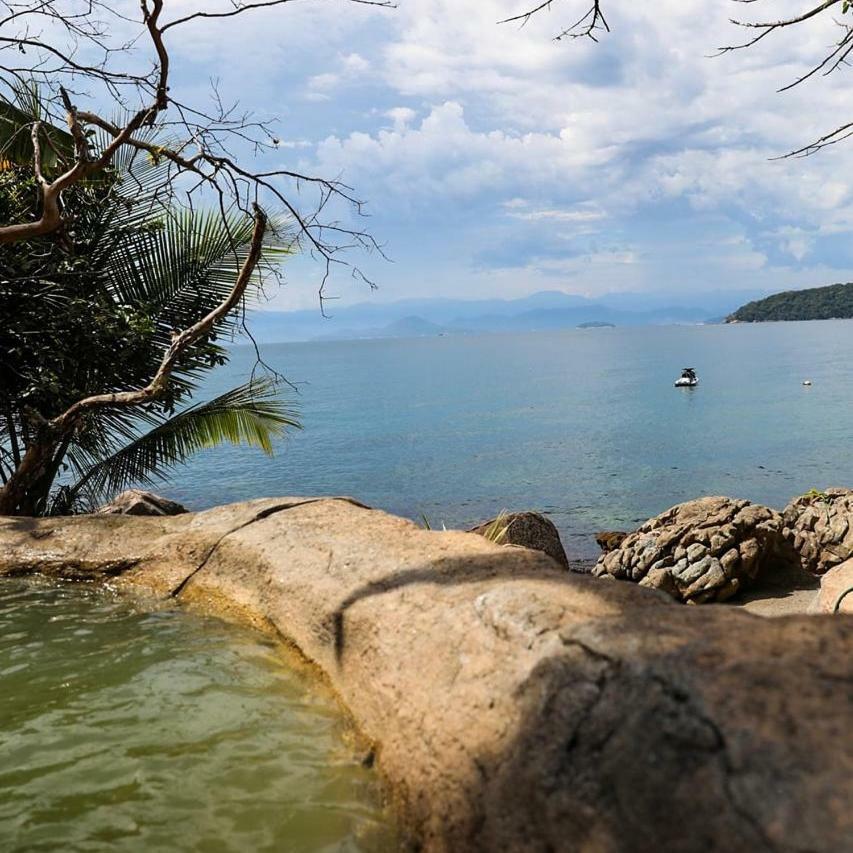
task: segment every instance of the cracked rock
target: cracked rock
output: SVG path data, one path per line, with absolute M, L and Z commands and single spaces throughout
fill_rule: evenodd
M 797 553 L 802 569 L 820 576 L 853 556 L 853 489 L 833 488 L 821 493 L 813 492 L 792 500 L 783 512 L 783 537 Z
M 680 601 L 698 603 L 726 600 L 776 564 L 788 565 L 781 537 L 782 517 L 774 510 L 742 500 L 720 497 L 706 497 L 679 505 L 652 519 L 626 538 L 617 549 L 602 556 L 593 571 L 595 575 L 634 580 L 642 586 L 664 590 Z

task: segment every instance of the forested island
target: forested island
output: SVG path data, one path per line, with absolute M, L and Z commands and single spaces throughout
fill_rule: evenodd
M 726 322 L 754 322 L 839 319 L 853 318 L 853 283 L 842 283 L 828 286 L 796 291 L 786 291 L 746 304 L 726 318 Z

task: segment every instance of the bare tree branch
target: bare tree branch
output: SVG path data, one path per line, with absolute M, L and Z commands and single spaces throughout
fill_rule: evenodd
M 853 14 L 853 2 L 849 0 L 823 0 L 809 4 L 802 12 L 779 18 L 750 21 L 731 18 L 731 23 L 750 32 L 750 36 L 743 41 L 718 48 L 716 55 L 752 48 L 774 33 L 813 21 L 828 13 Z M 779 93 L 788 91 L 819 75 L 826 76 L 847 65 L 853 51 L 853 24 L 835 20 L 835 24 L 843 30 L 841 36 L 822 58 L 816 61 L 813 66 L 779 89 Z M 586 37 L 596 41 L 600 32 L 609 32 L 610 28 L 602 10 L 603 0 L 594 0 L 584 15 L 572 25 L 564 29 L 557 35 L 555 39 Z M 807 156 L 849 138 L 853 124 L 845 122 L 818 139 L 782 156 Z M 500 22 L 505 23 L 514 22 L 524 26 L 535 16 L 555 8 L 559 0 L 542 0 L 535 5 Z M 731 0 L 742 6 L 757 7 L 766 0 Z
M 203 337 L 236 307 L 243 296 L 259 262 L 268 222 L 268 218 L 258 205 L 254 205 L 255 222 L 248 254 L 242 264 L 231 292 L 217 306 L 191 326 L 176 334 L 151 381 L 144 388 L 132 391 L 95 395 L 79 400 L 61 414 L 47 423 L 50 429 L 62 432 L 74 425 L 81 415 L 89 410 L 107 407 L 124 407 L 154 401 L 166 391 L 169 378 L 179 359 L 189 348 Z
M 320 213 L 337 200 L 357 217 L 363 214 L 363 201 L 340 179 L 317 177 L 295 169 L 251 170 L 230 148 L 251 146 L 255 154 L 273 151 L 279 143 L 270 126 L 223 104 L 214 85 L 215 112 L 211 113 L 180 101 L 170 89 L 170 52 L 165 35 L 177 35 L 177 28 L 201 19 L 220 19 L 285 5 L 294 0 L 266 0 L 237 4 L 227 12 L 201 9 L 167 22 L 165 0 L 141 0 L 141 30 L 155 58 L 151 70 L 143 75 L 119 66 L 128 59 L 109 42 L 109 17 L 118 15 L 105 0 L 41 0 L 31 9 L 0 0 L 9 13 L 0 20 L 0 49 L 35 52 L 29 73 L 49 79 L 56 95 L 51 102 L 51 118 L 64 121 L 75 138 L 76 156 L 42 190 L 42 204 L 38 221 L 0 225 L 0 244 L 47 235 L 63 225 L 61 193 L 73 184 L 110 165 L 120 149 L 129 147 L 172 162 L 165 191 L 174 197 L 180 192 L 191 207 L 194 194 L 211 195 L 224 210 L 234 206 L 248 214 L 261 198 L 284 209 L 297 223 L 298 236 L 324 264 L 320 294 L 333 266 L 343 263 L 343 254 L 354 248 L 381 254 L 381 247 L 366 230 L 320 219 Z M 100 111 L 79 109 L 70 96 L 72 82 L 81 80 L 100 84 L 119 104 L 127 104 L 129 91 L 137 92 L 141 103 L 121 125 L 106 119 Z M 68 46 L 30 30 L 33 17 L 46 18 L 68 34 Z M 92 127 L 105 131 L 112 139 L 99 151 L 91 151 L 90 138 Z M 77 58 L 81 42 L 102 54 L 99 64 Z M 344 0 L 362 6 L 394 8 L 392 0 Z M 167 144 L 156 144 L 149 135 L 137 133 L 147 127 L 169 135 Z M 306 187 L 314 187 L 314 205 L 307 208 L 300 192 Z M 12 72 L 24 80 L 24 69 Z M 195 176 L 190 184 L 183 180 L 184 175 Z M 4 33 L 9 27 L 17 28 L 10 36 Z M 77 14 L 68 11 L 77 4 Z M 369 281 L 358 271 L 357 278 Z
M 573 24 L 561 30 L 554 38 L 559 41 L 565 38 L 588 38 L 597 43 L 599 31 L 610 32 L 610 27 L 603 13 L 601 0 L 593 0 L 591 5 L 583 16 Z M 518 23 L 523 27 L 536 15 L 553 7 L 555 0 L 545 0 L 535 6 L 501 21 L 498 23 Z

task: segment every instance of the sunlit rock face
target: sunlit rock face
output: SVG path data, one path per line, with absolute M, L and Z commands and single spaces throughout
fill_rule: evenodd
M 799 556 L 802 569 L 821 576 L 835 566 L 853 557 L 853 490 L 832 487 L 825 492 L 813 492 L 795 499 L 783 511 L 783 536 Z
M 820 579 L 820 588 L 811 608 L 812 612 L 838 614 L 853 614 L 853 558 L 828 570 Z
M 289 642 L 323 672 L 365 737 L 375 744 L 376 761 L 392 788 L 413 847 L 427 851 L 566 850 L 702 853 L 706 851 L 805 850 L 831 853 L 848 848 L 853 826 L 849 789 L 853 756 L 848 724 L 853 714 L 853 619 L 805 616 L 764 619 L 731 607 L 683 607 L 659 591 L 567 572 L 542 552 L 496 544 L 469 532 L 434 532 L 347 499 L 277 498 L 173 517 L 94 516 L 68 519 L 0 519 L 0 574 L 38 570 L 82 576 L 165 595 L 206 611 L 253 622 Z M 675 549 L 700 544 L 719 562 L 734 548 L 746 575 L 762 562 L 780 520 L 771 510 L 721 498 L 697 502 L 704 510 L 678 508 L 654 530 Z
M 538 512 L 521 512 L 507 513 L 473 528 L 471 532 L 485 536 L 498 544 L 513 545 L 540 551 L 549 555 L 560 565 L 568 569 L 570 565 L 556 525 Z
M 145 516 L 171 516 L 186 513 L 187 509 L 178 503 L 148 491 L 133 489 L 123 492 L 115 497 L 111 502 L 99 508 L 98 514 L 140 515 Z
M 781 536 L 782 518 L 778 512 L 751 502 L 724 497 L 706 497 L 679 505 L 652 519 L 624 539 L 618 547 L 599 558 L 593 574 L 638 582 L 641 586 L 662 589 L 680 601 L 698 603 L 726 600 L 764 576 L 789 568 L 792 561 Z

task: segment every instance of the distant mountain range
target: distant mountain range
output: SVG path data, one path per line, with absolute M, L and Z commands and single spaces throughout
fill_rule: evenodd
M 257 341 L 267 343 L 292 341 L 414 337 L 489 332 L 551 330 L 601 325 L 632 326 L 719 322 L 744 301 L 764 295 L 757 291 L 710 291 L 690 294 L 682 293 L 610 294 L 594 300 L 558 291 L 542 291 L 520 299 L 504 300 L 411 299 L 388 303 L 367 302 L 332 310 L 332 318 L 323 318 L 318 309 L 287 312 L 257 310 L 251 313 L 250 326 Z
M 847 283 L 795 291 L 782 292 L 744 305 L 727 317 L 726 322 L 754 322 L 777 321 L 814 320 L 853 318 L 853 283 Z

